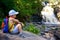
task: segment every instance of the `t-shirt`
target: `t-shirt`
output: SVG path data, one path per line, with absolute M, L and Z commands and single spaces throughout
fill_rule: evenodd
M 12 32 L 14 28 L 15 22 L 11 20 L 14 18 L 9 18 L 9 31 Z

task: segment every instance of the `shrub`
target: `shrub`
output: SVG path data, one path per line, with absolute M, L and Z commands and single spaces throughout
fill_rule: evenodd
M 40 32 L 40 30 L 39 29 L 34 26 L 36 25 L 31 24 L 27 26 L 27 28 L 26 26 L 24 30 L 37 34 L 41 33 Z

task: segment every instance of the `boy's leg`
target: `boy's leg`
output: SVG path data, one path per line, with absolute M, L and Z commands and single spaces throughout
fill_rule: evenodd
M 14 28 L 12 32 L 10 33 L 18 33 L 18 32 L 22 34 L 22 28 L 21 24 L 16 24 L 18 25 L 14 26 Z
M 20 32 L 19 35 L 21 37 L 25 38 L 25 37 L 22 32 L 22 26 L 23 25 L 19 24 L 15 27 L 18 27 L 18 31 Z
M 21 24 L 17 24 L 16 26 L 18 29 L 18 33 L 19 31 L 22 35 L 22 28 Z
M 19 36 L 25 38 L 25 37 L 22 32 L 22 28 L 21 24 L 17 24 L 14 29 L 13 32 L 14 33 L 18 33 L 19 31 Z

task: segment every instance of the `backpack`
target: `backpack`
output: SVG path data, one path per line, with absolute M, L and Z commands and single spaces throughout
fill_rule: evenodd
M 8 18 L 4 18 L 3 22 L 2 23 L 2 29 L 4 33 L 8 33 L 9 32 L 8 25 Z

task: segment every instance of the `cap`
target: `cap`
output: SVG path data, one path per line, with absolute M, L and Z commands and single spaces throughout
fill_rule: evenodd
M 15 10 L 10 10 L 9 12 L 9 16 L 20 14 L 18 13 L 20 12 L 16 12 Z

